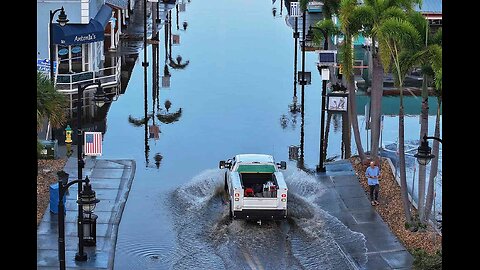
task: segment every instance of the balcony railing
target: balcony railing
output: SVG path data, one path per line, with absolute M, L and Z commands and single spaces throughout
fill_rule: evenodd
M 79 84 L 87 83 L 96 81 L 100 81 L 104 87 L 115 86 L 119 84 L 120 82 L 121 66 L 118 59 L 113 66 L 108 67 L 92 71 L 88 71 L 76 73 L 68 74 L 57 74 L 55 87 L 57 91 L 68 94 L 76 93 L 78 85 Z

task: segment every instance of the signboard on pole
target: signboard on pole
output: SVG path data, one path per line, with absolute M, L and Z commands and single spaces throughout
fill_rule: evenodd
M 299 2 L 291 2 L 290 5 L 290 17 L 300 17 L 300 7 Z
M 45 73 L 49 75 L 50 73 L 50 60 L 48 59 L 37 59 L 37 71 L 39 71 Z M 54 67 L 53 65 L 54 73 L 56 73 L 57 61 L 54 61 Z
M 330 94 L 326 97 L 328 98 L 327 103 L 327 110 L 331 112 L 347 112 L 348 100 L 348 95 L 346 94 Z
M 172 39 L 173 45 L 179 45 L 180 43 L 180 35 L 172 34 Z
M 84 155 L 93 156 L 101 156 L 102 154 L 102 132 L 84 132 Z

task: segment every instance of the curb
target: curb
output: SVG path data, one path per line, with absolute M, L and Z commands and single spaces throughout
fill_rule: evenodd
M 118 231 L 122 215 L 127 201 L 131 186 L 132 185 L 136 170 L 136 161 L 134 160 L 127 160 L 126 161 L 130 161 L 132 163 L 131 168 L 131 173 L 129 178 L 125 184 L 124 185 L 126 184 L 126 191 L 123 195 L 122 202 L 120 202 L 120 208 L 117 213 L 117 214 L 114 219 L 117 224 L 113 229 L 111 238 L 112 240 L 112 247 L 110 251 L 110 254 L 108 262 L 108 269 L 113 269 L 114 265 L 115 255 L 115 250 L 117 242 L 118 236 Z M 118 161 L 125 161 L 125 160 L 120 160 L 115 160 L 115 162 Z M 109 160 L 109 161 L 113 161 L 113 160 Z

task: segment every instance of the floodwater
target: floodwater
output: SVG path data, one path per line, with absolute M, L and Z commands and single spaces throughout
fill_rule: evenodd
M 186 10 L 177 12 L 175 6 L 171 6 L 171 26 L 165 23 L 160 30 L 160 42 L 158 46 L 148 44 L 147 92 L 145 97 L 144 83 L 143 50 L 141 49 L 126 90 L 111 106 L 107 116 L 108 132 L 104 134 L 103 159 L 135 159 L 136 172 L 119 228 L 115 256 L 115 269 L 354 269 L 367 262 L 359 255 L 366 252 L 364 235 L 350 230 L 337 219 L 321 209 L 316 202 L 322 195 L 323 187 L 314 177 L 296 168 L 295 162 L 289 161 L 285 175 L 289 191 L 289 218 L 285 221 L 259 224 L 240 221 L 229 221 L 222 180 L 223 172 L 218 169 L 218 161 L 228 159 L 239 153 L 271 153 L 277 161 L 288 160 L 288 145 L 301 145 L 301 114 L 291 115 L 288 106 L 292 103 L 294 70 L 294 42 L 291 29 L 285 23 L 286 8 L 280 16 L 282 1 L 234 0 L 228 1 L 184 1 Z M 312 84 L 305 87 L 304 134 L 304 151 L 305 167 L 314 169 L 318 163 L 321 81 L 315 66 L 316 56 L 312 53 L 306 53 L 306 71 L 312 71 Z M 328 142 L 328 157 L 341 154 L 341 131 L 336 120 L 332 120 Z M 396 136 L 389 131 L 398 129 L 398 118 L 386 116 L 384 124 L 384 142 L 395 141 Z M 418 118 L 407 117 L 406 140 L 418 139 Z M 141 120 L 148 117 L 147 126 L 159 126 L 158 139 L 147 130 Z M 288 118 L 287 125 L 281 125 L 282 114 Z M 188 29 L 182 30 L 183 21 L 188 21 Z M 301 87 L 297 86 L 297 95 L 300 102 Z M 357 266 L 352 261 L 352 253 L 357 259 Z M 272 7 L 276 7 L 276 16 L 272 16 Z M 298 53 L 298 71 L 302 67 Z M 429 120 L 433 131 L 434 117 Z M 172 105 L 165 106 L 167 99 Z

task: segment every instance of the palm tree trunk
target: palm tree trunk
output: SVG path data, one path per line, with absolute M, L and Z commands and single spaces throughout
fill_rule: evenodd
M 423 74 L 422 91 L 422 104 L 420 118 L 420 141 L 422 141 L 424 135 L 428 135 L 428 97 L 427 80 L 428 78 L 426 74 Z M 419 217 L 421 222 L 424 223 L 425 207 L 425 197 L 426 175 L 426 166 L 420 164 L 419 168 L 418 189 L 419 196 L 418 197 L 418 203 Z
M 380 128 L 380 122 L 382 106 L 383 88 L 383 66 L 381 62 L 378 53 L 372 59 L 372 74 L 372 84 L 370 98 L 371 96 L 371 108 L 370 112 L 371 118 L 371 150 L 370 155 L 373 160 L 377 161 L 378 157 L 379 148 Z
M 332 113 L 327 111 L 327 117 L 325 133 L 324 146 L 322 147 L 323 155 L 322 154 L 324 162 L 325 161 L 327 152 L 328 144 L 328 137 L 330 129 L 331 121 L 332 117 Z
M 344 150 L 344 155 L 343 159 L 347 159 L 351 157 L 351 135 L 350 130 L 351 132 L 350 124 L 348 121 L 348 114 L 346 113 L 342 113 L 342 143 Z
M 439 142 L 434 139 L 432 147 L 432 152 L 435 157 L 432 161 L 431 165 L 430 174 L 427 192 L 424 219 L 427 220 L 429 219 L 433 203 L 434 197 L 434 185 L 435 185 L 434 181 L 438 171 L 438 166 L 439 146 Z M 438 99 L 436 119 L 434 136 L 438 138 L 440 137 L 440 118 L 441 96 Z
M 357 148 L 358 154 L 362 162 L 362 163 L 366 160 L 366 156 L 362 146 L 360 134 L 356 109 L 356 97 L 354 81 L 354 76 L 352 73 L 351 76 L 347 76 L 345 77 L 350 77 L 347 81 L 348 101 L 349 105 L 348 107 L 351 124 L 353 129 L 354 137 Z
M 410 202 L 408 198 L 408 192 L 406 178 L 405 150 L 404 139 L 404 116 L 403 93 L 403 87 L 400 83 L 400 97 L 399 120 L 399 144 L 398 148 L 399 154 L 400 179 L 402 199 L 404 208 L 405 217 L 407 223 L 411 223 L 412 219 L 410 208 Z

